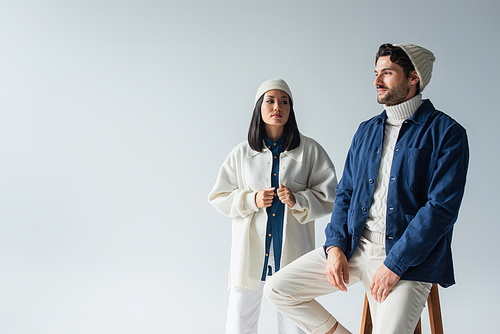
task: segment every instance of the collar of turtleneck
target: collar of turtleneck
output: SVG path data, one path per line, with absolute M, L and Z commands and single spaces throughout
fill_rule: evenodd
M 387 117 L 387 122 L 390 124 L 401 124 L 405 120 L 411 117 L 415 112 L 419 108 L 423 102 L 422 101 L 422 94 L 417 94 L 416 96 L 409 100 L 399 104 L 391 106 L 385 106 Z

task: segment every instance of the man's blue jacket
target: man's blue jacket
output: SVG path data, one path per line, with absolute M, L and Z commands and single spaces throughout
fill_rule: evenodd
M 405 121 L 402 125 L 394 152 L 387 198 L 386 233 L 386 257 L 384 264 L 402 279 L 435 283 L 446 287 L 455 284 L 451 250 L 453 226 L 457 218 L 465 187 L 469 155 L 468 142 L 465 129 L 449 116 L 435 109 L 430 100 L 424 100 L 422 104 L 410 119 Z M 363 231 L 372 200 L 381 158 L 384 130 L 387 115 L 385 111 L 360 125 L 352 141 L 341 180 L 336 190 L 335 204 L 330 221 L 325 230 L 326 236 L 325 249 L 330 246 L 337 246 L 343 249 L 348 259 L 354 254 Z

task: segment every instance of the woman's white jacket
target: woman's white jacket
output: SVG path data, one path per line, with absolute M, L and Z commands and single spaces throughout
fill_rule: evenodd
M 221 213 L 232 218 L 232 240 L 229 279 L 229 287 L 242 286 L 255 290 L 259 289 L 265 258 L 265 237 L 267 221 L 267 213 L 265 208 L 258 208 L 255 201 L 255 196 L 258 191 L 271 187 L 272 152 L 266 148 L 261 152 L 253 151 L 246 141 L 234 148 L 223 163 L 215 184 L 209 195 L 209 202 Z M 281 267 L 282 267 L 315 248 L 314 220 L 322 217 L 332 212 L 337 180 L 334 166 L 324 149 L 313 139 L 300 135 L 300 145 L 296 149 L 280 153 L 280 183 L 289 188 L 295 196 L 296 202 L 292 209 L 285 205 Z

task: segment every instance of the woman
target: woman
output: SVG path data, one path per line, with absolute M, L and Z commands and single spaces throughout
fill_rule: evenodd
M 333 206 L 337 181 L 334 166 L 325 151 L 317 142 L 299 133 L 294 114 L 292 94 L 287 84 L 281 79 L 272 79 L 264 82 L 257 91 L 254 110 L 248 134 L 248 140 L 236 146 L 228 156 L 222 166 L 215 184 L 209 196 L 209 202 L 223 214 L 233 218 L 231 257 L 229 278 L 230 296 L 226 334 L 257 333 L 259 315 L 264 283 L 267 277 L 314 248 L 314 220 L 331 213 Z M 303 333 L 300 329 L 279 313 L 279 333 Z

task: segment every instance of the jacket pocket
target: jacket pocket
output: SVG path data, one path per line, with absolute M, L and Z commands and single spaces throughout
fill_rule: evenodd
M 305 190 L 307 187 L 307 185 L 299 183 L 295 181 L 293 181 L 291 187 L 290 186 L 291 191 L 295 193 L 301 191 Z
M 431 151 L 414 148 L 408 148 L 405 154 L 402 173 L 404 185 L 415 197 L 420 203 L 425 203 L 427 200 L 427 191 L 437 158 L 437 154 Z

